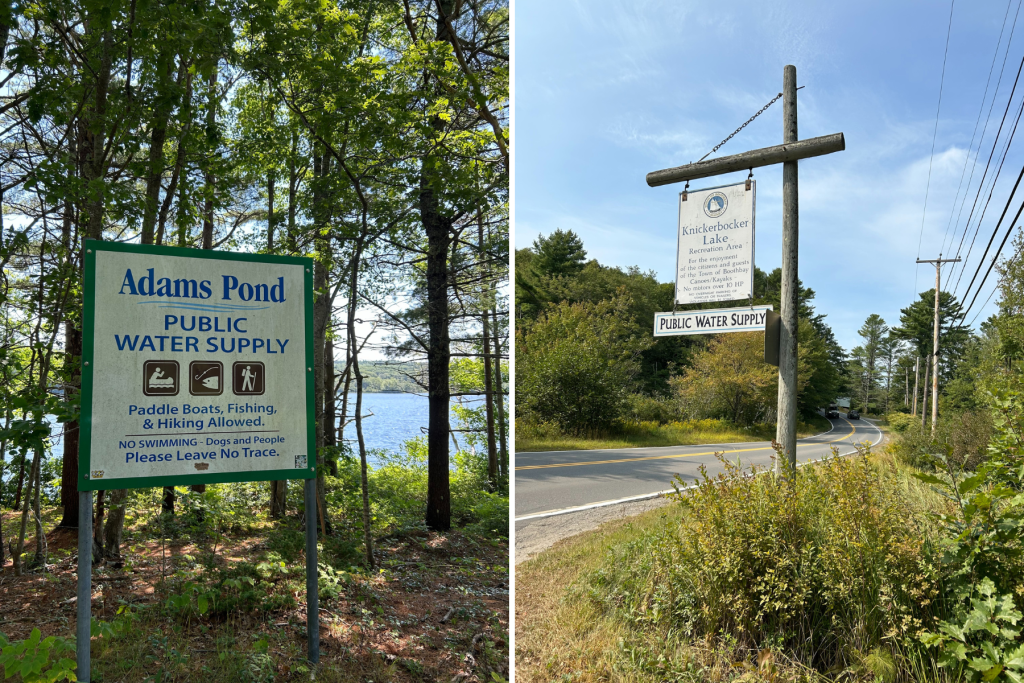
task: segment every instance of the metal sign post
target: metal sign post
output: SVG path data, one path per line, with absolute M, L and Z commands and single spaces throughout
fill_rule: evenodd
M 309 660 L 315 664 L 319 658 L 317 578 L 313 315 L 312 259 L 135 245 L 89 240 L 85 244 L 81 434 L 78 487 L 80 494 L 77 649 L 78 681 L 89 681 L 92 542 L 92 491 L 211 483 L 305 479 Z
M 652 187 L 783 163 L 783 240 L 782 281 L 777 440 L 787 455 L 790 472 L 796 467 L 796 406 L 798 255 L 798 160 L 845 150 L 845 137 L 840 133 L 799 141 L 797 133 L 796 67 L 788 64 L 784 68 L 783 111 L 784 126 L 783 144 L 776 146 L 649 173 L 646 178 L 648 185 Z

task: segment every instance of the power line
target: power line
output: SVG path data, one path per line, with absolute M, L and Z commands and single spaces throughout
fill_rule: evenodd
M 964 260 L 965 265 L 973 249 L 973 245 L 980 230 L 980 226 L 986 212 L 993 193 L 995 185 L 1001 173 L 1001 170 L 1005 161 L 1009 147 L 1015 135 L 1022 113 L 1024 113 L 1024 98 L 1022 98 L 1021 105 L 1016 116 L 1013 129 L 1007 139 L 1004 148 L 1001 160 L 995 176 L 990 187 L 990 191 L 981 215 L 978 220 L 978 223 L 967 254 Z M 999 222 L 997 225 L 981 259 L 982 263 L 985 257 L 999 227 Z M 956 286 L 953 289 L 954 293 L 958 289 L 960 281 L 966 268 L 966 265 L 961 268 L 960 275 L 957 280 Z M 964 299 L 970 291 L 971 285 L 974 281 L 973 277 L 970 285 L 969 284 L 964 294 Z M 1014 195 L 1012 191 L 1007 203 L 1007 206 Z M 979 269 L 980 271 L 981 262 L 975 273 L 975 279 Z M 1019 178 L 1017 183 L 1014 187 L 1014 192 L 1019 182 Z M 1022 67 L 1024 67 L 1024 59 L 1022 59 Z M 1011 92 L 1011 98 L 1014 95 Z M 1005 208 L 1003 214 L 1005 216 Z M 1002 124 L 999 129 L 1001 130 Z M 1000 224 L 1002 219 L 1001 215 Z M 1018 77 L 1020 72 L 1019 70 Z
M 1024 201 L 1021 206 L 1016 215 L 1011 223 L 1011 227 L 1007 232 L 1003 239 L 992 260 L 970 304 L 964 312 L 963 315 L 965 318 L 976 300 L 999 256 L 1007 240 L 1013 231 L 1013 227 L 1024 211 Z M 1024 175 L 1024 168 L 1022 168 L 1022 175 Z
M 932 168 L 939 116 L 941 108 L 941 103 L 948 49 L 955 0 L 951 0 L 950 14 L 948 23 L 943 62 L 940 80 L 940 86 L 935 124 L 933 132 L 933 137 L 926 188 L 921 227 L 919 239 L 918 259 L 920 256 L 921 245 L 923 238 L 923 233 L 926 215 L 928 196 L 930 188 L 930 179 Z M 915 294 L 917 289 L 917 269 L 919 266 L 915 268 Z
M 968 163 L 971 158 L 971 152 L 980 122 L 980 118 L 984 110 L 984 105 L 986 101 L 991 79 L 1005 27 L 1008 16 L 1008 12 L 1012 4 L 1012 0 L 1008 0 L 1003 22 L 993 57 L 986 83 L 976 122 L 968 148 L 968 153 L 965 157 L 964 167 L 954 200 L 954 203 L 947 226 L 942 245 L 944 251 L 945 249 L 946 239 L 949 235 L 950 228 L 953 224 L 953 215 L 956 205 L 956 200 L 959 196 Z M 997 97 L 1000 83 L 1008 54 L 1021 4 L 1019 0 L 1017 11 L 1004 54 L 1004 58 L 999 77 L 985 126 L 982 132 L 982 136 L 979 140 L 979 154 L 989 120 L 991 116 L 991 112 Z M 961 203 L 960 211 L 962 216 L 962 210 L 971 184 L 978 157 L 977 153 L 974 157 L 971 176 L 968 180 L 968 186 L 964 194 L 964 199 Z M 956 230 L 954 227 L 953 238 L 955 239 Z M 959 224 L 959 214 L 956 222 Z
M 982 179 L 979 183 L 978 193 L 976 195 L 972 209 L 967 221 L 967 225 L 969 226 L 983 188 L 991 162 L 998 144 L 1001 133 L 1017 87 L 1021 73 L 1024 68 L 1024 58 L 1023 56 L 1015 78 L 1014 84 L 1007 102 L 1007 104 L 994 140 Z M 977 235 L 977 231 L 980 230 L 980 223 L 981 219 L 979 217 L 979 222 L 975 232 L 975 237 L 972 241 L 971 245 L 969 249 L 968 256 L 972 248 Z M 963 242 L 963 237 L 957 251 L 958 256 L 961 253 Z M 961 269 L 961 273 L 957 281 L 957 288 L 963 273 L 963 269 Z M 965 227 L 964 238 L 966 238 L 967 230 Z M 1012 139 L 1012 133 L 1011 135 L 1009 139 Z M 1019 122 L 1019 114 L 1017 119 Z M 963 261 L 966 263 L 966 259 Z

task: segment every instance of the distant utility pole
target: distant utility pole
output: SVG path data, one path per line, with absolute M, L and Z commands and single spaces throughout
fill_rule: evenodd
M 931 366 L 931 357 L 930 355 L 926 357 L 926 361 L 924 380 L 922 388 L 922 406 L 921 423 L 923 428 L 925 426 L 928 407 L 928 395 L 927 388 L 929 373 Z
M 936 267 L 935 297 L 934 310 L 932 367 L 932 418 L 931 431 L 934 436 L 937 425 L 938 405 L 938 364 L 939 342 L 939 312 L 940 290 L 940 280 L 941 264 L 946 263 L 954 263 L 962 261 L 959 257 L 952 259 L 942 259 L 941 252 L 939 258 L 934 260 L 925 260 L 917 259 L 917 263 L 934 263 Z
M 909 406 L 909 368 L 905 367 L 905 406 Z
M 915 357 L 915 387 L 913 397 L 913 405 L 912 416 L 917 416 L 917 412 L 919 385 L 919 377 L 920 357 Z

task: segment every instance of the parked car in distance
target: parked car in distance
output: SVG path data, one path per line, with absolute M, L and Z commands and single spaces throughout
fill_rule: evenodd
M 860 419 L 860 415 L 858 411 L 856 410 L 849 410 L 846 417 L 849 419 Z

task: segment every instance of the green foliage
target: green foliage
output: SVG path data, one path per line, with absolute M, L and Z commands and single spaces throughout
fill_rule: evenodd
M 777 370 L 763 361 L 764 334 L 756 332 L 721 335 L 714 338 L 705 349 L 694 355 L 691 366 L 671 382 L 680 411 L 689 419 L 726 418 L 734 424 L 749 425 L 772 420 L 774 416 L 777 391 Z
M 1024 681 L 1024 644 L 1017 624 L 1021 617 L 1012 594 L 1022 592 L 1020 578 L 1024 570 L 1024 493 L 1024 462 L 1021 458 L 1021 444 L 1024 437 L 1024 396 L 1018 391 L 1004 388 L 993 397 L 994 429 L 987 458 L 971 474 L 953 454 L 953 447 L 946 443 L 944 451 L 926 456 L 937 474 L 921 473 L 916 475 L 921 481 L 933 485 L 949 502 L 948 510 L 934 514 L 944 533 L 941 542 L 946 598 L 950 615 L 938 625 L 938 629 L 921 634 L 922 643 L 941 651 L 941 665 L 960 671 L 971 681 Z
M 821 670 L 839 670 L 856 662 L 853 653 L 892 648 L 930 622 L 931 604 L 938 592 L 938 576 L 927 553 L 922 548 L 901 485 L 888 469 L 872 464 L 864 454 L 846 459 L 834 458 L 797 471 L 793 485 L 767 472 L 750 477 L 742 468 L 723 460 L 724 472 L 712 478 L 705 473 L 695 491 L 676 500 L 687 510 L 680 525 L 656 529 L 611 552 L 603 566 L 583 585 L 597 605 L 642 629 L 679 631 L 692 639 L 731 638 L 742 647 L 782 649 L 797 660 Z
M 319 569 L 318 574 L 318 587 L 319 595 L 322 600 L 331 600 L 339 598 L 344 594 L 346 586 L 350 581 L 352 576 L 348 571 L 338 570 L 328 564 L 318 564 Z
M 42 639 L 39 628 L 33 628 L 28 639 L 12 642 L 0 632 L 0 665 L 4 667 L 5 680 L 18 675 L 24 683 L 54 683 L 58 681 L 77 681 L 75 674 L 76 662 L 74 658 L 75 647 L 72 641 L 63 638 L 51 636 Z
M 519 392 L 518 413 L 521 417 L 554 421 L 565 431 L 576 433 L 589 429 L 608 426 L 617 419 L 639 369 L 638 355 L 651 345 L 651 340 L 628 322 L 626 311 L 631 303 L 629 299 L 619 297 L 596 304 L 560 304 L 552 308 L 526 332 L 518 329 L 516 343 L 516 385 Z
M 586 256 L 582 241 L 572 230 L 564 231 L 557 229 L 548 236 L 539 235 L 532 245 L 537 256 L 532 265 L 541 276 L 553 276 L 574 275 L 582 269 Z
M 920 422 L 918 418 L 905 413 L 891 413 L 886 416 L 886 420 L 891 431 L 897 434 L 902 434 L 906 432 L 914 425 Z
M 943 360 L 940 364 L 940 379 L 947 380 L 964 352 L 972 334 L 968 328 L 960 326 L 961 305 L 953 294 L 942 290 L 939 300 L 939 346 Z M 893 331 L 900 337 L 908 341 L 919 356 L 923 358 L 931 354 L 933 349 L 935 291 L 932 289 L 920 294 L 920 298 L 906 308 L 901 309 L 900 327 Z
M 509 538 L 509 497 L 487 492 L 482 490 L 472 508 L 473 516 L 478 520 L 466 527 L 488 538 Z
M 975 470 L 988 456 L 988 450 L 993 431 L 992 417 L 988 411 L 968 411 L 941 415 L 934 436 L 931 431 L 931 418 L 927 415 L 924 426 L 920 416 L 915 417 L 904 414 L 889 414 L 890 426 L 897 435 L 891 446 L 892 452 L 906 464 L 925 469 L 933 469 L 935 462 L 933 454 L 942 452 L 948 448 L 951 461 L 958 467 L 970 471 Z

